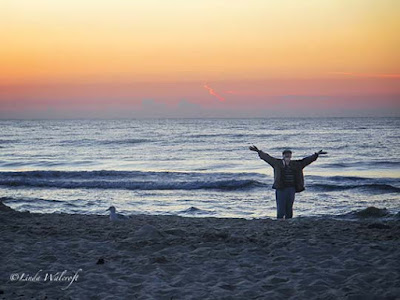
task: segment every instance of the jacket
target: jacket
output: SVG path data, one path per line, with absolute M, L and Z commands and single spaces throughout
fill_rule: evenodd
M 295 192 L 297 193 L 305 190 L 304 183 L 304 178 L 303 169 L 318 158 L 318 154 L 317 152 L 300 160 L 290 160 L 289 166 L 294 170 L 295 178 Z M 258 152 L 260 158 L 262 159 L 272 166 L 274 170 L 274 182 L 272 188 L 277 189 L 284 188 L 282 177 L 282 173 L 284 166 L 283 159 L 277 159 L 262 151 Z

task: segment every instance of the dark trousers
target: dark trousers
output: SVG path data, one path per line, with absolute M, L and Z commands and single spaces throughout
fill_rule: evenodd
M 285 215 L 285 219 L 292 218 L 293 214 L 293 205 L 295 197 L 295 187 L 287 187 L 280 189 L 276 189 L 275 194 L 276 194 L 277 212 L 277 218 L 283 218 Z

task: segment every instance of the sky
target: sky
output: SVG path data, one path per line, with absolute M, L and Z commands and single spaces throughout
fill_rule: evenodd
M 137 1 L 115 0 L 57 0 L 0 0 L 0 118 L 64 118 L 197 117 L 245 117 L 337 115 L 400 115 L 400 1 L 394 0 L 194 0 L 155 0 Z

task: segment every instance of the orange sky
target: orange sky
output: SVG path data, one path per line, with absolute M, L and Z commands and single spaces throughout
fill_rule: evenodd
M 328 1 L 320 0 L 294 1 L 290 0 L 270 1 L 213 0 L 191 1 L 174 0 L 164 1 L 127 1 L 123 0 L 103 1 L 3 0 L 0 5 L 0 117 L 17 116 L 22 110 L 27 117 L 30 111 L 40 111 L 42 116 L 56 109 L 61 116 L 62 112 L 122 110 L 131 110 L 133 114 L 143 112 L 143 103 L 149 99 L 173 109 L 182 102 L 194 104 L 193 109 L 259 110 L 305 107 L 378 109 L 399 110 L 400 106 L 400 0 L 342 0 Z

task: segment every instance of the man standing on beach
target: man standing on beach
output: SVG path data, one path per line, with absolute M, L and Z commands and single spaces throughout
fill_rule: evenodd
M 304 181 L 303 169 L 318 158 L 319 154 L 324 154 L 328 153 L 321 150 L 300 160 L 291 160 L 292 150 L 286 149 L 282 152 L 283 158 L 279 159 L 273 157 L 259 149 L 254 145 L 249 147 L 250 150 L 258 153 L 260 158 L 262 159 L 272 166 L 274 170 L 274 182 L 272 187 L 275 191 L 277 207 L 277 219 L 288 219 L 293 217 L 293 205 L 295 197 L 295 193 L 305 190 Z

